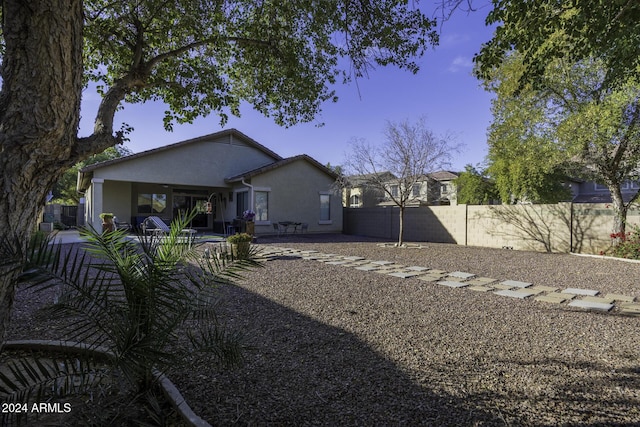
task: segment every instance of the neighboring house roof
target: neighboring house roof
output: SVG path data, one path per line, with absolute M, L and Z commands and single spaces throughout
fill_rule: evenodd
M 240 182 L 244 179 L 249 179 L 253 177 L 267 172 L 297 161 L 302 160 L 307 162 L 314 166 L 334 179 L 338 179 L 338 175 L 335 172 L 321 164 L 306 154 L 302 154 L 277 161 L 268 165 L 245 172 L 225 179 L 225 181 L 229 183 Z
M 371 182 L 374 177 L 379 181 L 386 181 L 396 179 L 398 178 L 390 172 L 386 171 L 385 172 L 357 175 L 348 176 L 347 179 L 349 186 L 354 187 L 365 185 Z
M 447 181 L 455 179 L 459 177 L 459 174 L 455 172 L 444 170 L 440 171 L 438 171 L 431 173 L 428 174 L 429 177 L 435 180 L 440 181 Z
M 610 193 L 596 194 L 581 194 L 574 197 L 571 201 L 575 203 L 612 203 L 612 199 Z M 623 202 L 628 203 L 636 193 L 628 193 L 622 193 Z

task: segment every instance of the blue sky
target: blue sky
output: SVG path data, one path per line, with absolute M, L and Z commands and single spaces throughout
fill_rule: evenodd
M 491 121 L 490 104 L 491 95 L 480 88 L 480 82 L 471 75 L 473 55 L 479 51 L 481 44 L 491 38 L 492 30 L 483 25 L 489 7 L 470 13 L 458 12 L 442 27 L 439 47 L 428 51 L 419 61 L 421 68 L 417 75 L 390 67 L 381 67 L 372 71 L 367 78 L 359 79 L 357 84 L 337 85 L 338 103 L 325 103 L 322 112 L 315 122 L 285 128 L 278 126 L 246 105 L 241 108 L 242 118 L 231 117 L 224 128 L 236 128 L 284 157 L 306 153 L 322 163 L 342 164 L 349 150 L 347 142 L 354 137 L 364 138 L 373 144 L 380 142 L 386 121 L 415 121 L 421 116 L 426 116 L 428 126 L 438 135 L 453 134 L 457 143 L 463 144 L 461 151 L 453 156 L 450 170 L 462 170 L 467 163 L 477 164 L 483 161 L 487 151 L 486 131 Z M 222 130 L 218 116 L 197 119 L 193 124 L 175 125 L 173 132 L 166 132 L 161 121 L 166 107 L 161 103 L 148 102 L 144 104 L 125 104 L 123 109 L 116 114 L 115 123 L 117 129 L 123 121 L 135 128 L 126 147 L 138 152 Z M 87 135 L 91 132 L 100 97 L 88 88 L 83 95 L 80 135 Z

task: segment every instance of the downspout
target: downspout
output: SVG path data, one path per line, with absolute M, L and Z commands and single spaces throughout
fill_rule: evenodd
M 253 187 L 252 185 L 245 182 L 245 178 L 243 176 L 241 182 L 241 183 L 246 186 L 250 188 L 249 195 L 249 205 L 248 209 L 251 210 L 253 210 L 254 203 L 254 194 Z

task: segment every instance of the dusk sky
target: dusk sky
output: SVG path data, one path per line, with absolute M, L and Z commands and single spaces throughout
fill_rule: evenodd
M 373 144 L 379 143 L 387 120 L 398 122 L 407 119 L 413 122 L 425 115 L 429 127 L 438 135 L 453 134 L 457 143 L 463 144 L 462 150 L 452 158 L 451 170 L 462 170 L 467 163 L 476 164 L 483 161 L 487 151 L 486 132 L 491 120 L 490 105 L 491 95 L 480 88 L 480 82 L 471 75 L 473 55 L 478 52 L 482 44 L 491 38 L 492 31 L 483 24 L 490 7 L 485 7 L 474 13 L 457 12 L 441 29 L 440 45 L 428 51 L 419 61 L 421 69 L 417 75 L 390 67 L 380 67 L 372 71 L 369 76 L 347 85 L 337 85 L 336 89 L 339 99 L 337 103 L 325 103 L 321 114 L 314 122 L 283 128 L 256 112 L 247 104 L 241 108 L 242 118 L 231 116 L 224 128 L 220 126 L 219 117 L 212 115 L 197 120 L 192 124 L 174 125 L 174 132 L 164 131 L 162 119 L 166 107 L 163 103 L 125 104 L 123 110 L 117 113 L 114 124 L 117 129 L 123 121 L 134 128 L 127 145 L 134 153 L 231 128 L 235 128 L 284 157 L 306 153 L 323 164 L 339 165 L 343 163 L 349 149 L 347 142 L 354 137 L 363 138 Z M 90 134 L 100 97 L 90 88 L 83 93 L 82 116 L 80 135 Z M 424 2 L 423 7 L 433 4 Z

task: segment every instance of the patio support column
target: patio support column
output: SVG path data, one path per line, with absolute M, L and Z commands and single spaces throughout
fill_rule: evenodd
M 89 225 L 93 226 L 97 230 L 101 232 L 102 222 L 99 216 L 103 211 L 103 189 L 104 179 L 96 178 L 91 179 L 92 185 L 92 192 L 90 214 L 90 218 L 88 218 Z

